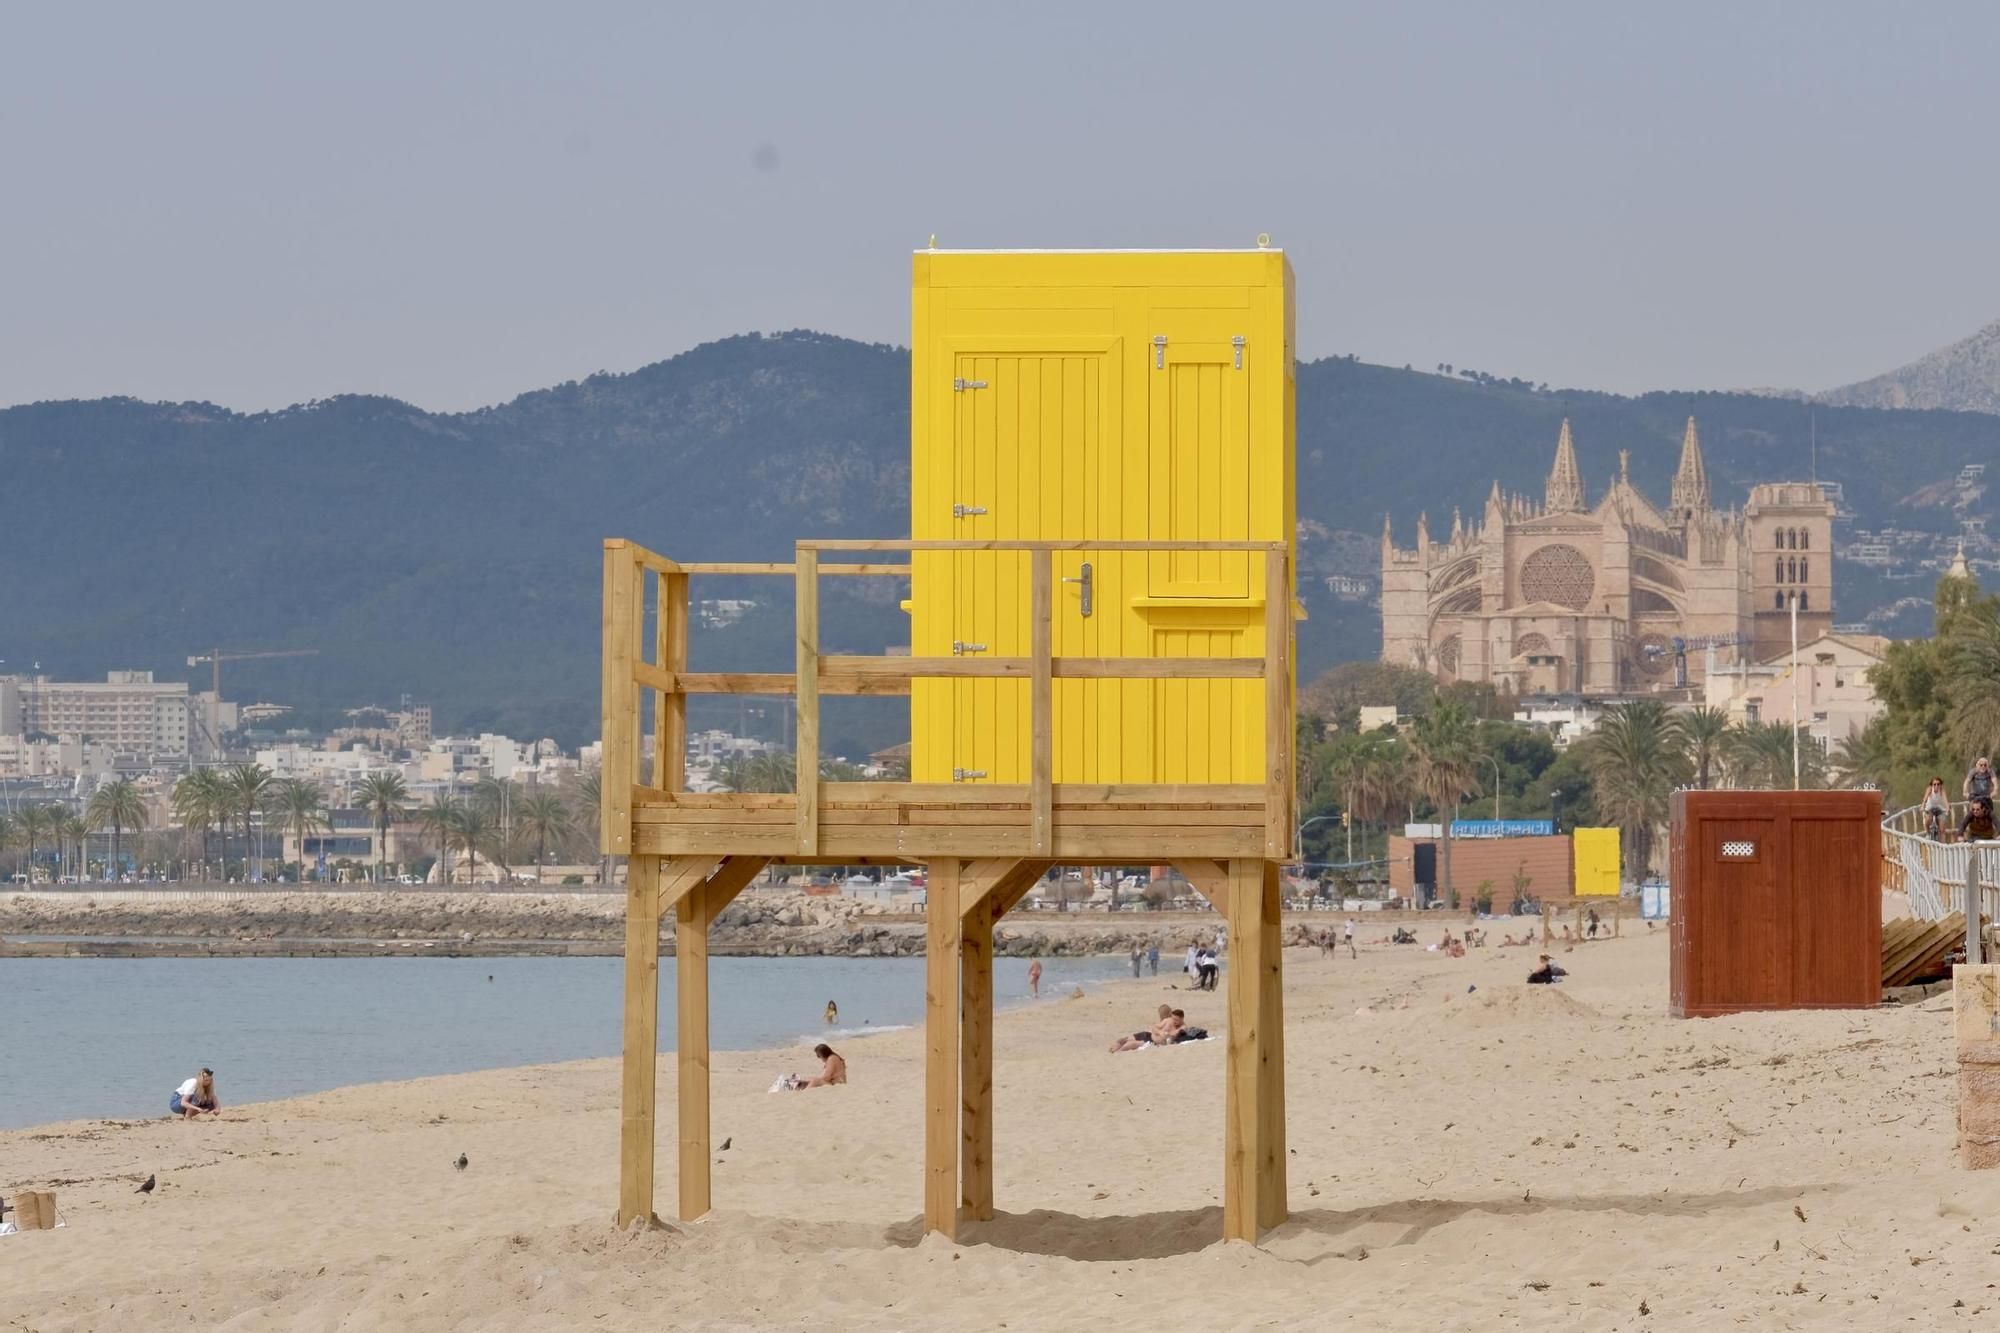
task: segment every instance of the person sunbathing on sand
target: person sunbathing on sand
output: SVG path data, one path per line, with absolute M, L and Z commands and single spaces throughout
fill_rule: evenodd
M 1119 1053 L 1134 1050 L 1157 1041 L 1164 1045 L 1171 1041 L 1171 1034 L 1179 1029 L 1169 1026 L 1175 1023 L 1175 1011 L 1170 1005 L 1160 1004 L 1157 1019 L 1152 1029 L 1135 1032 L 1114 1041 L 1109 1048 L 1110 1053 Z M 1165 1041 L 1161 1041 L 1160 1035 L 1164 1032 L 1168 1034 Z
M 794 1090 L 799 1090 L 843 1084 L 847 1083 L 847 1068 L 844 1059 L 829 1046 L 822 1043 L 814 1047 L 814 1055 L 822 1061 L 820 1072 L 813 1078 L 795 1081 Z

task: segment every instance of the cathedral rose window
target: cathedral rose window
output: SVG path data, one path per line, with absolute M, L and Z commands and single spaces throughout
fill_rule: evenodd
M 1520 577 L 1522 597 L 1529 602 L 1547 602 L 1577 610 L 1585 609 L 1595 588 L 1594 572 L 1584 554 L 1573 546 L 1559 543 L 1539 547 L 1522 562 Z

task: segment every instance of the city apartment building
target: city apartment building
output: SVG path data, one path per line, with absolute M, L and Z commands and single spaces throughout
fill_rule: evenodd
M 18 735 L 40 733 L 53 737 L 80 738 L 108 745 L 117 752 L 164 758 L 185 757 L 189 752 L 191 694 L 186 682 L 156 682 L 150 671 L 111 671 L 103 682 L 58 682 L 40 678 L 12 678 L 0 696 L 0 704 L 14 703 L 0 719 L 0 734 Z

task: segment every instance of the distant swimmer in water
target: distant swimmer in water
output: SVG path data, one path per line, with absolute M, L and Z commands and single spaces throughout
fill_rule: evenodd
M 836 1024 L 839 1019 L 839 1012 L 837 1004 L 829 998 L 824 1011 L 824 1022 L 830 1026 Z

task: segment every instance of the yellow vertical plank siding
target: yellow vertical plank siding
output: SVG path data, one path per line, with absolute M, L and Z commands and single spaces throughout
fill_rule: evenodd
M 918 539 L 1222 540 L 1295 541 L 1291 273 L 1281 252 L 919 252 L 912 268 L 912 536 Z M 1052 650 L 1060 656 L 1265 656 L 1266 599 L 1292 600 L 1292 588 L 1267 589 L 1262 557 L 1247 552 L 1083 552 L 1057 552 Z M 1263 684 L 1255 680 L 1064 680 L 1054 681 L 1052 762 L 1056 782 L 1263 782 L 1265 777 Z M 918 552 L 913 559 L 911 648 L 920 655 L 1025 656 L 1033 650 L 1028 556 L 1017 552 Z M 1022 679 L 919 680 L 912 689 L 912 777 L 917 781 L 1028 782 L 1030 767 L 1030 684 Z M 1082 617 L 1081 567 L 1092 566 L 1093 615 Z

